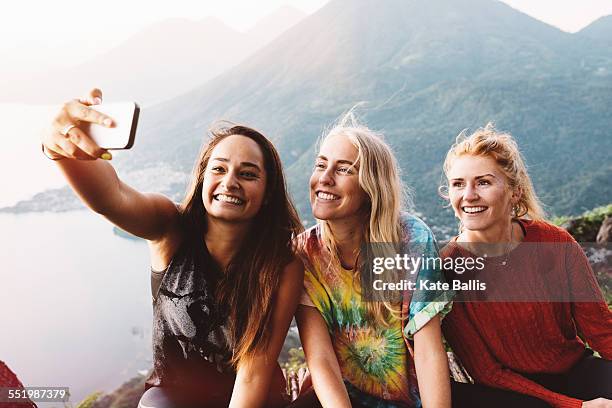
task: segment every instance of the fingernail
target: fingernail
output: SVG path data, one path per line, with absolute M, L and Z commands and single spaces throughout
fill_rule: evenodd
M 101 159 L 106 160 L 107 160 L 107 161 L 112 159 L 112 157 L 111 153 L 107 152 L 103 153 L 100 157 Z
M 100 104 L 102 103 L 102 99 L 99 97 L 95 97 L 93 100 L 94 104 Z
M 110 118 L 106 118 L 105 120 L 104 118 L 103 124 L 108 127 L 110 127 L 112 124 L 113 123 L 111 119 Z

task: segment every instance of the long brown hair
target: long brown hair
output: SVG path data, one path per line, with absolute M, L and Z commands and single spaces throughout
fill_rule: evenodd
M 262 206 L 252 222 L 249 231 L 235 257 L 231 262 L 217 288 L 216 297 L 219 304 L 230 305 L 228 324 L 230 339 L 233 349 L 232 365 L 236 366 L 242 359 L 250 357 L 268 346 L 272 310 L 282 271 L 292 258 L 291 238 L 303 230 L 296 210 L 289 197 L 279 155 L 270 141 L 259 132 L 249 127 L 223 122 L 210 130 L 211 140 L 202 147 L 185 197 L 180 207 L 186 239 L 198 242 L 203 239 L 206 232 L 206 212 L 202 199 L 204 173 L 213 150 L 226 136 L 239 135 L 251 139 L 257 143 L 263 154 L 267 181 L 264 200 Z

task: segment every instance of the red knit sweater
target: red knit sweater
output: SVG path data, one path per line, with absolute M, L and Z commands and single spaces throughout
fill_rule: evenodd
M 541 266 L 525 263 L 521 264 L 521 273 L 546 274 L 546 279 L 553 277 L 570 282 L 568 287 L 592 291 L 599 301 L 593 302 L 554 303 L 550 302 L 455 302 L 452 310 L 443 321 L 443 329 L 445 337 L 468 371 L 477 383 L 533 396 L 545 401 L 555 407 L 579 408 L 583 404 L 580 400 L 553 392 L 518 373 L 565 373 L 584 355 L 585 346 L 578 334 L 605 359 L 612 360 L 612 314 L 605 302 L 586 257 L 576 242 L 565 230 L 544 222 L 521 220 L 525 230 L 525 242 L 545 242 L 572 243 L 564 246 L 570 249 L 559 262 L 554 262 L 546 271 L 538 270 Z M 533 291 L 533 283 L 525 279 L 512 279 L 513 290 Z M 442 252 L 443 256 L 460 256 L 456 245 L 450 244 Z

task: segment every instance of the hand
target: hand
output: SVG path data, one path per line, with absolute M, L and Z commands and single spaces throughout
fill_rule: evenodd
M 72 100 L 64 104 L 52 123 L 52 127 L 43 137 L 42 141 L 44 152 L 50 159 L 57 160 L 63 158 L 68 158 L 82 160 L 94 160 L 98 158 L 109 160 L 113 157 L 109 152 L 100 147 L 84 132 L 76 126 L 83 121 L 107 127 L 113 127 L 113 119 L 97 111 L 90 107 L 102 103 L 102 92 L 98 89 L 92 89 L 87 97 Z M 74 125 L 67 133 L 63 134 L 70 125 Z
M 584 401 L 582 405 L 583 408 L 612 408 L 612 400 L 607 399 L 603 398 L 599 398 L 592 400 L 588 401 Z

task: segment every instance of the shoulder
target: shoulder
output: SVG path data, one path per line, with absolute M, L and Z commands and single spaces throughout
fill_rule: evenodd
M 518 221 L 524 226 L 526 233 L 525 241 L 540 242 L 575 242 L 575 239 L 564 228 L 557 226 L 545 221 L 537 220 L 538 221 L 522 219 Z
M 414 214 L 403 212 L 400 216 L 400 220 L 404 233 L 404 238 L 411 242 L 427 243 L 435 241 L 435 238 L 429 226 L 424 221 Z
M 304 265 L 298 257 L 294 256 L 290 261 L 283 269 L 280 279 L 279 288 L 281 295 L 286 294 L 284 295 L 300 293 L 302 288 L 304 276 Z
M 311 253 L 314 248 L 320 247 L 321 237 L 320 227 L 318 224 L 309 228 L 305 231 L 296 236 L 294 240 L 295 251 L 299 256 L 305 255 Z
M 285 266 L 283 270 L 282 276 L 282 280 L 288 279 L 290 280 L 296 278 L 301 282 L 303 277 L 303 265 L 299 258 L 294 255 L 289 262 Z

